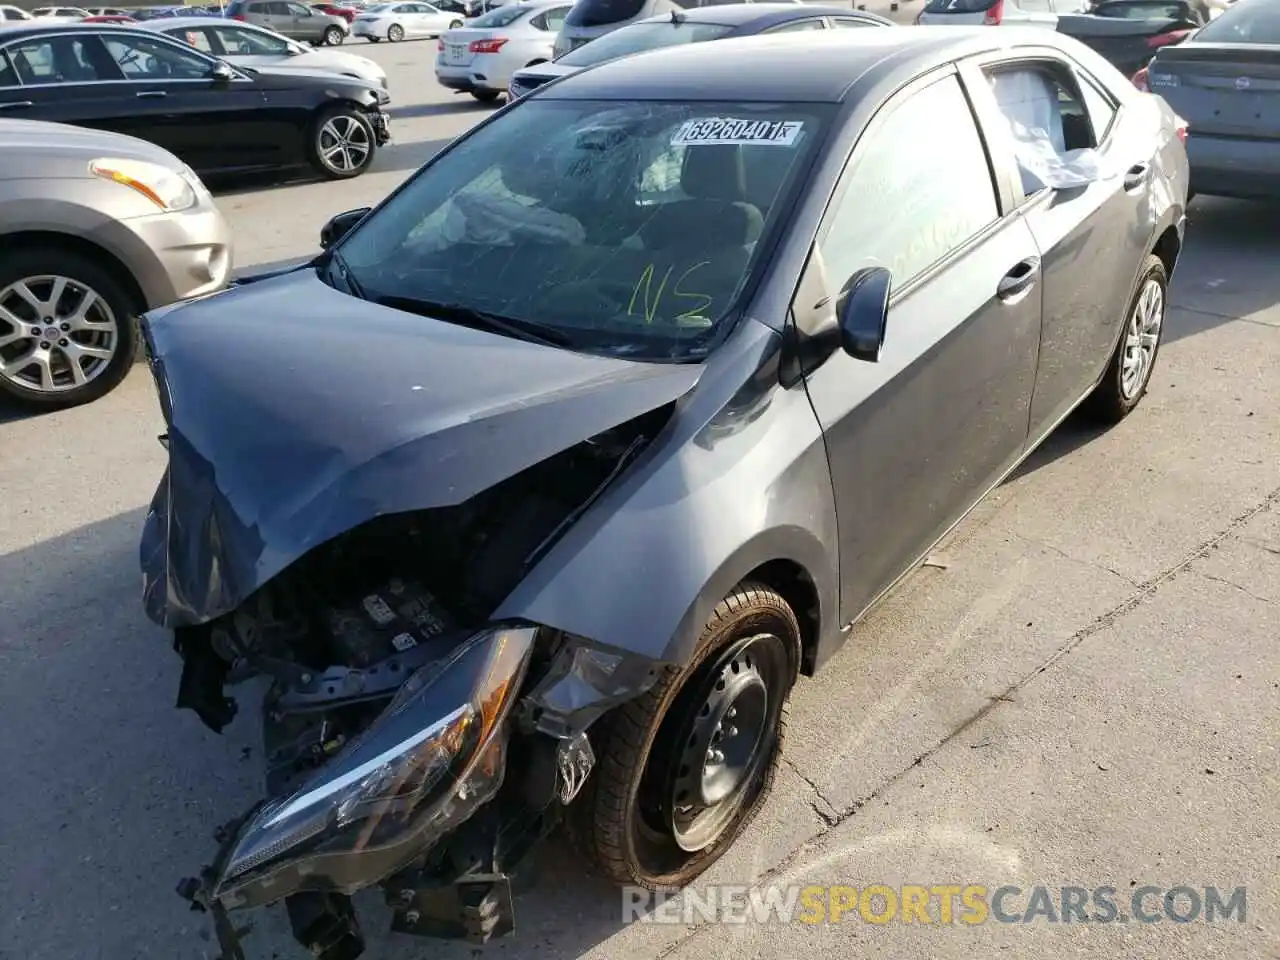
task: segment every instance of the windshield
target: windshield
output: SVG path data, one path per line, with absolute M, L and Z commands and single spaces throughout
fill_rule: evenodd
M 639 23 L 623 27 L 564 55 L 556 62 L 573 67 L 585 67 L 635 53 L 674 45 L 719 39 L 731 31 L 733 27 L 719 24 L 701 23 L 664 23 Z
M 593 26 L 600 26 L 618 23 L 636 18 L 642 14 L 646 5 L 646 0 L 577 0 L 565 18 L 565 25 L 586 27 Z
M 510 5 L 496 8 L 470 21 L 466 26 L 475 28 L 503 27 L 512 23 L 528 12 L 532 8 L 516 5 Z
M 378 13 L 390 10 L 396 4 L 388 3 L 379 3 L 377 4 L 371 4 L 362 8 L 361 12 L 366 13 Z
M 1196 42 L 1223 43 L 1258 43 L 1263 44 L 1280 42 L 1280 6 L 1273 4 L 1260 4 L 1255 0 L 1237 0 L 1237 2 L 1199 30 L 1195 37 Z
M 780 200 L 820 140 L 830 108 L 824 105 L 535 100 L 524 102 L 442 154 L 336 246 L 341 278 L 329 282 L 372 301 L 447 305 L 550 328 L 572 348 L 646 359 L 686 359 L 704 356 L 755 268 L 757 244 L 787 214 Z

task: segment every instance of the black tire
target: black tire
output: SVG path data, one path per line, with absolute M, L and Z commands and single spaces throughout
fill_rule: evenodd
M 380 42 L 380 38 L 372 36 L 367 37 L 368 42 L 372 43 L 376 43 Z
M 482 103 L 491 103 L 497 100 L 500 95 L 500 91 L 484 90 L 473 90 L 470 95 L 478 101 Z
M 322 39 L 322 45 L 334 46 L 338 46 L 342 44 L 345 38 L 345 34 L 339 26 L 334 25 L 329 27 L 324 31 Z
M 306 147 L 308 158 L 313 168 L 324 178 L 334 180 L 351 179 L 365 173 L 376 154 L 376 141 L 372 125 L 362 110 L 354 105 L 345 104 L 330 107 L 320 112 L 308 129 Z M 332 123 L 344 130 L 352 129 L 347 124 L 356 123 L 363 131 L 364 142 L 369 146 L 361 162 L 350 168 L 342 168 L 339 164 L 326 160 L 322 136 L 326 144 L 333 143 L 332 137 L 325 134 L 326 125 Z M 354 154 L 347 154 L 354 158 Z
M 0 375 L 0 391 L 28 407 L 46 409 L 71 407 L 96 400 L 113 390 L 127 374 L 135 359 L 138 341 L 136 318 L 143 308 L 121 282 L 115 279 L 110 268 L 77 251 L 53 245 L 40 245 L 28 248 L 8 249 L 0 257 L 0 296 L 12 285 L 28 278 L 61 277 L 82 289 L 92 290 L 99 297 L 115 323 L 115 331 L 108 342 L 104 334 L 70 331 L 71 335 L 60 340 L 23 340 L 0 348 L 0 358 L 12 364 L 19 357 L 46 342 L 60 368 L 54 384 L 63 385 L 70 376 L 70 356 L 59 347 L 62 343 L 109 348 L 112 352 L 109 358 L 86 358 L 76 361 L 82 371 L 93 374 L 86 384 L 58 390 L 43 390 L 35 383 L 22 383 L 37 373 L 30 368 L 14 370 L 16 379 Z M 1 303 L 27 322 L 38 319 L 28 306 Z M 71 287 L 62 299 L 63 309 L 57 314 L 70 316 L 72 308 L 69 297 L 76 297 L 76 288 Z M 6 322 L 0 319 L 0 335 L 12 332 Z M 106 315 L 95 308 L 93 319 L 102 320 Z M 49 293 L 52 287 L 36 284 Z
M 401 42 L 404 38 L 404 28 L 398 24 L 392 24 L 388 29 L 388 34 L 387 38 L 389 42 Z
M 1117 424 L 1136 408 L 1145 394 L 1158 357 L 1167 311 L 1168 278 L 1166 269 L 1160 258 L 1152 254 L 1144 261 L 1134 293 L 1124 315 L 1122 332 L 1105 374 L 1082 408 L 1086 415 L 1100 423 Z M 1151 296 L 1149 290 L 1153 287 L 1159 291 L 1159 322 L 1142 370 L 1127 384 L 1125 372 L 1126 358 L 1134 351 L 1133 338 L 1137 335 L 1140 351 L 1144 351 L 1144 324 L 1139 316 L 1144 296 Z
M 461 20 L 454 20 L 449 23 L 448 29 L 458 29 L 464 27 L 464 22 Z
M 755 817 L 772 789 L 785 737 L 789 695 L 797 674 L 800 652 L 799 627 L 794 613 L 782 597 L 766 587 L 746 583 L 718 605 L 703 632 L 697 652 L 688 666 L 666 672 L 648 693 L 605 716 L 590 731 L 599 766 L 567 813 L 570 837 L 595 868 L 616 884 L 658 889 L 685 886 L 717 861 Z M 755 728 L 764 732 L 756 741 L 747 772 L 730 794 L 732 815 L 703 847 L 692 849 L 680 843 L 673 825 L 679 817 L 680 784 L 693 782 L 688 762 L 707 745 L 731 750 L 740 733 L 734 725 L 722 741 L 716 712 L 706 713 L 712 698 L 720 696 L 720 706 L 744 704 L 744 699 L 725 700 L 725 677 L 740 689 L 752 670 L 767 677 L 768 705 Z M 752 643 L 739 675 L 742 643 Z M 709 723 L 716 723 L 711 740 L 703 736 Z

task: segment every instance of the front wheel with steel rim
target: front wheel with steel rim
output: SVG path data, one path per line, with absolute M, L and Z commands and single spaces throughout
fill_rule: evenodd
M 779 594 L 762 585 L 744 584 L 718 605 L 704 630 L 691 663 L 664 675 L 648 693 L 606 715 L 590 733 L 599 765 L 570 810 L 569 827 L 574 840 L 595 866 L 616 883 L 654 889 L 685 886 L 715 862 L 752 820 L 769 795 L 784 741 L 789 694 L 797 676 L 801 636 L 794 612 Z
M 68 407 L 98 399 L 118 385 L 130 368 L 136 347 L 135 315 L 138 305 L 105 268 L 77 251 L 48 247 L 0 251 L 0 391 L 30 406 L 49 408 Z
M 324 45 L 337 46 L 343 43 L 345 35 L 341 28 L 334 26 L 329 26 L 324 32 L 322 42 Z
M 362 174 L 372 162 L 376 148 L 375 137 L 371 123 L 359 108 L 352 106 L 339 106 L 322 112 L 313 124 L 309 136 L 310 140 L 309 149 L 311 163 L 320 174 L 329 179 L 348 179 Z
M 1145 394 L 1156 362 L 1164 327 L 1167 299 L 1168 276 L 1164 263 L 1158 256 L 1149 255 L 1143 265 L 1138 284 L 1125 316 L 1124 328 L 1106 373 L 1085 404 L 1085 412 L 1102 422 L 1116 423 L 1135 409 Z
M 392 42 L 398 42 L 404 39 L 405 33 L 403 27 L 398 24 L 392 24 L 388 29 L 388 40 Z

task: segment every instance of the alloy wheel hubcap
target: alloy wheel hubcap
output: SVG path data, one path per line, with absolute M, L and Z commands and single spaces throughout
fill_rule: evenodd
M 0 290 L 0 377 L 21 387 L 43 393 L 60 393 L 84 387 L 103 373 L 114 355 L 118 340 L 117 318 L 105 300 L 88 285 L 70 278 L 54 275 L 38 275 L 21 279 Z
M 368 129 L 353 116 L 341 115 L 329 119 L 322 127 L 319 133 L 319 153 L 324 162 L 333 169 L 343 172 L 358 170 L 367 160 L 371 147 Z
M 1162 329 L 1164 313 L 1164 291 L 1156 279 L 1148 279 L 1135 305 L 1126 329 L 1121 368 L 1121 389 L 1125 399 L 1130 400 L 1137 396 L 1145 385 L 1152 368 Z

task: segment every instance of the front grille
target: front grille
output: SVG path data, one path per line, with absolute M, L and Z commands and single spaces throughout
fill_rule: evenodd
M 521 78 L 517 87 L 523 92 L 530 91 L 539 87 L 550 81 L 553 78 L 544 76 L 527 76 Z

